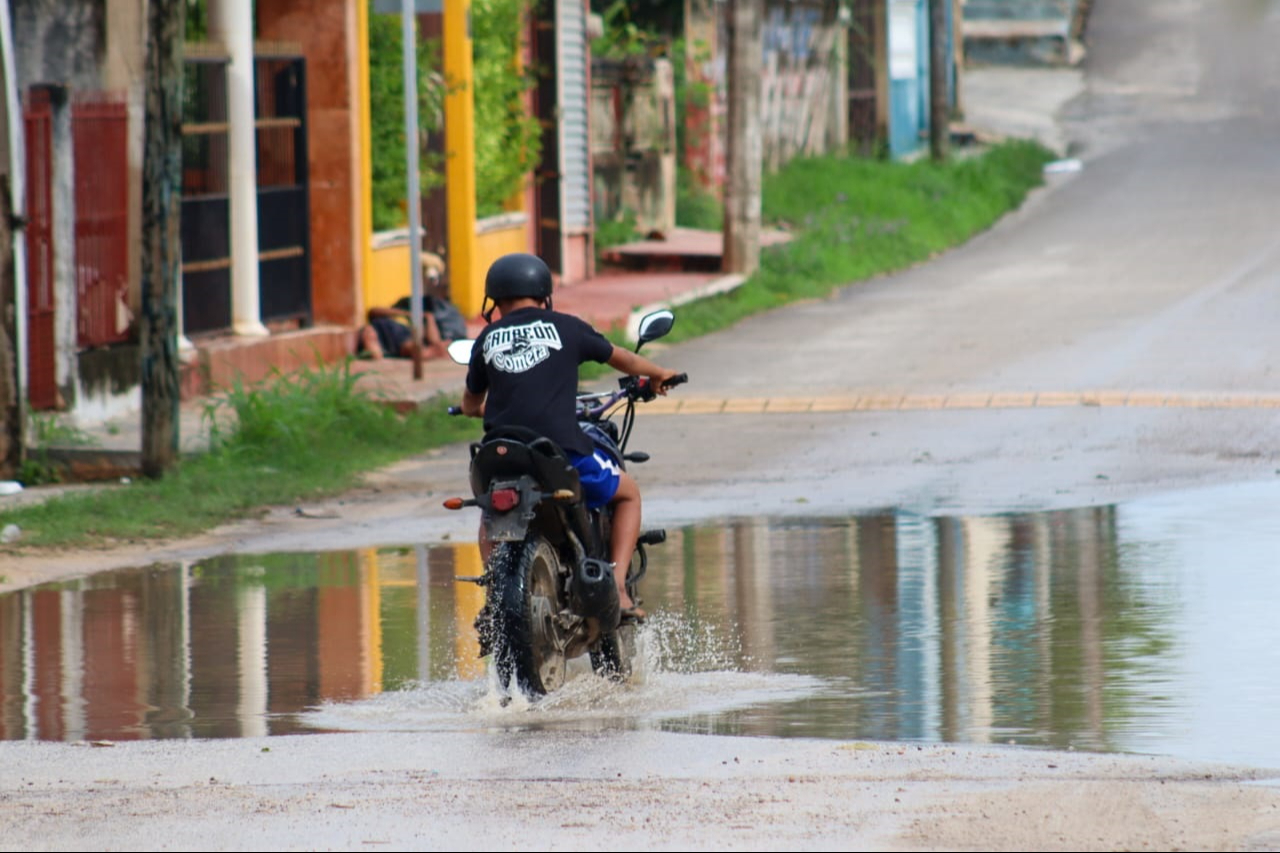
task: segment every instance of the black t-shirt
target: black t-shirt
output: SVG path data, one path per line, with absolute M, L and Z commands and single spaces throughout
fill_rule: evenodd
M 613 344 L 586 322 L 572 315 L 531 307 L 517 310 L 485 328 L 474 347 L 465 385 L 473 394 L 487 393 L 484 423 L 486 431 L 503 426 L 522 426 L 546 436 L 565 449 L 586 455 L 592 452 L 591 440 L 578 428 L 575 409 L 579 365 L 587 361 L 606 363 L 613 353 Z

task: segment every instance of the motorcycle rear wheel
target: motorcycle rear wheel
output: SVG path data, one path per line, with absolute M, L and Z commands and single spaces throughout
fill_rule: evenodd
M 521 542 L 506 542 L 496 545 L 490 561 L 494 569 L 489 590 L 492 624 L 492 654 L 501 687 L 510 691 L 519 690 L 528 695 L 543 695 L 562 687 L 566 674 L 563 633 L 555 618 L 561 608 L 560 560 L 556 551 L 543 537 L 531 537 Z
M 604 636 L 600 640 L 598 649 L 591 652 L 590 657 L 593 671 L 598 675 L 619 682 L 626 681 L 631 677 L 636 649 L 636 637 L 637 627 L 634 622 L 620 624 L 615 631 Z

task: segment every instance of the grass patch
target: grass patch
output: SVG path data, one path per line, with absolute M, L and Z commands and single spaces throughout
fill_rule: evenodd
M 433 447 L 479 436 L 479 423 L 473 419 L 450 417 L 444 411 L 451 400 L 443 396 L 404 416 L 357 387 L 357 378 L 346 364 L 333 368 L 308 369 L 250 388 L 236 386 L 210 404 L 210 418 L 225 406 L 234 412 L 234 429 L 214 429 L 211 452 L 184 460 L 166 478 L 65 497 L 5 512 L 4 521 L 22 527 L 22 539 L 12 547 L 83 547 L 123 540 L 156 539 L 193 535 L 226 522 L 250 516 L 259 508 L 333 496 L 356 485 L 361 473 Z
M 690 170 L 684 166 L 679 168 L 677 181 L 676 226 L 707 230 L 720 230 L 723 225 L 723 207 L 717 195 L 699 185 Z
M 595 249 L 597 262 L 602 264 L 604 255 L 610 248 L 640 239 L 644 236 L 638 231 L 635 213 L 629 210 L 623 210 L 618 219 L 603 220 L 596 223 L 595 240 Z
M 211 452 L 185 461 L 164 479 L 62 498 L 5 512 L 4 522 L 22 527 L 21 547 L 83 547 L 128 540 L 188 536 L 255 513 L 259 508 L 336 495 L 358 483 L 361 473 L 430 448 L 479 436 L 477 420 L 448 417 L 444 408 L 454 400 L 444 396 L 403 416 L 357 387 L 357 378 L 344 366 L 301 371 L 252 388 L 236 387 L 215 401 L 210 417 L 229 406 L 236 427 L 216 432 Z M 742 318 L 798 300 L 825 297 L 841 286 L 913 265 L 990 227 L 1042 181 L 1042 167 L 1054 154 L 1036 143 L 1010 141 L 977 156 L 938 165 L 924 160 L 911 164 L 837 156 L 799 160 L 764 181 L 764 221 L 790 230 L 793 240 L 763 253 L 761 269 L 735 291 L 679 307 L 679 320 L 667 342 L 688 339 L 730 326 Z M 605 366 L 585 365 L 583 381 L 613 372 Z M 616 344 L 625 345 L 620 329 L 608 333 Z
M 765 178 L 763 189 L 763 218 L 766 224 L 786 229 L 794 236 L 790 242 L 763 251 L 759 270 L 734 291 L 679 307 L 679 319 L 666 342 L 691 339 L 732 325 L 741 319 L 798 300 L 826 297 L 840 286 L 909 267 L 962 242 L 993 225 L 1004 214 L 1020 205 L 1028 192 L 1042 183 L 1042 166 L 1055 155 L 1035 142 L 1015 141 L 996 146 L 981 155 L 938 164 L 923 160 L 908 164 L 835 155 L 794 161 L 781 171 Z

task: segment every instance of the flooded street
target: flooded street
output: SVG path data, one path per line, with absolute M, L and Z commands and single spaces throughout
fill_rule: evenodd
M 477 649 L 472 622 L 483 601 L 481 588 L 454 578 L 479 574 L 479 553 L 468 543 L 309 554 L 236 555 L 114 572 L 18 591 L 0 598 L 0 681 L 4 688 L 0 730 L 3 739 L 64 741 L 239 737 L 333 731 L 456 732 L 493 729 L 626 730 L 933 743 L 1007 744 L 1098 752 L 1133 752 L 1256 765 L 1280 765 L 1280 735 L 1272 710 L 1279 705 L 1280 589 L 1272 580 L 1280 527 L 1272 512 L 1280 486 L 1265 484 L 1185 492 L 1108 507 L 971 517 L 925 517 L 898 513 L 844 518 L 757 518 L 671 530 L 667 544 L 654 548 L 641 592 L 651 616 L 641 635 L 641 658 L 634 682 L 618 686 L 591 676 L 584 658 L 565 690 L 531 706 L 500 707 Z
M 1084 66 L 1062 70 L 1076 96 L 1047 110 L 1045 78 L 964 72 L 969 126 L 985 104 L 1018 124 L 1026 114 L 1061 132 L 1078 170 L 1054 176 L 1017 211 L 971 241 L 908 269 L 744 318 L 719 331 L 647 351 L 691 382 L 643 415 L 634 449 L 654 455 L 637 473 L 648 523 L 669 529 L 639 589 L 648 613 L 637 678 L 619 686 L 580 671 L 550 699 L 503 707 L 475 650 L 483 589 L 455 578 L 480 574 L 475 515 L 439 509 L 467 486 L 467 446 L 443 447 L 372 473 L 349 493 L 276 507 L 186 541 L 113 542 L 108 549 L 17 556 L 0 571 L 0 849 L 437 850 L 889 850 L 1280 850 L 1280 586 L 1274 577 L 1280 548 L 1280 365 L 1279 118 L 1280 10 L 1274 2 L 1237 4 L 1247 20 L 1208 0 L 1090 3 Z

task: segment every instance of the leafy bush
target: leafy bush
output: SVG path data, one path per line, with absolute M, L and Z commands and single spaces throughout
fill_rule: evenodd
M 529 0 L 475 0 L 472 5 L 475 103 L 476 202 L 478 216 L 483 217 L 501 213 L 510 199 L 522 189 L 529 173 L 538 162 L 540 156 L 541 126 L 526 110 L 525 95 L 535 83 L 531 69 L 521 68 L 520 37 L 530 7 Z
M 530 0 L 475 0 L 472 6 L 473 44 L 473 81 L 477 212 L 480 217 L 502 212 L 505 203 L 519 191 L 540 155 L 540 125 L 525 109 L 524 96 L 534 83 L 533 75 L 520 64 L 520 38 Z M 401 22 L 398 15 L 375 14 L 370 0 L 369 58 L 374 229 L 381 230 L 403 226 L 407 219 L 406 188 L 407 178 L 404 125 Z M 443 127 L 444 99 L 451 88 L 465 84 L 443 78 L 440 40 L 418 38 L 417 61 L 419 104 L 419 142 L 425 145 L 429 133 L 439 133 Z M 424 149 L 420 153 L 420 184 L 423 192 L 444 185 L 443 158 Z
M 369 0 L 369 90 L 371 123 L 372 199 L 373 226 L 376 231 L 402 227 L 407 221 L 407 172 L 404 125 L 404 84 L 402 46 L 402 24 L 400 16 L 374 13 L 373 0 Z M 417 49 L 419 143 L 424 145 L 429 133 L 438 132 L 443 126 L 444 82 L 440 67 L 439 41 L 418 39 Z M 420 155 L 420 187 L 423 192 L 444 184 L 440 160 L 424 150 Z

